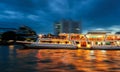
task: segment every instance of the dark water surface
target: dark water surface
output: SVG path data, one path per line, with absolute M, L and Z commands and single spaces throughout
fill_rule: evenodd
M 20 49 L 20 47 L 16 46 L 0 46 L 0 72 L 120 72 L 120 50 L 86 50 L 78 50 L 60 49 Z

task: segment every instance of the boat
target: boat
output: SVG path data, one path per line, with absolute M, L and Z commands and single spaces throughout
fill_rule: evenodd
M 86 35 L 82 34 L 60 34 L 60 35 L 56 37 L 52 35 L 53 36 L 40 35 L 37 42 L 33 42 L 29 43 L 31 42 L 26 43 L 28 42 L 23 42 L 24 46 L 27 48 L 46 48 L 50 49 L 55 48 L 57 49 L 62 48 L 68 49 L 66 48 L 75 49 L 91 49 L 95 50 L 98 49 L 99 51 L 99 49 L 103 50 L 101 49 L 106 50 L 104 49 L 109 50 L 107 49 L 112 50 L 120 50 L 120 35 L 116 34 L 114 35 L 98 34 L 84 34 Z
M 25 49 L 77 49 L 77 46 L 73 44 L 69 44 L 61 43 L 63 44 L 51 43 L 41 43 L 41 41 L 39 39 L 37 42 L 33 42 L 21 41 L 15 41 L 19 44 L 22 44 L 23 45 Z M 48 40 L 48 42 L 49 42 L 49 41 Z M 59 42 L 59 41 L 58 40 L 58 42 Z
M 117 46 L 107 45 L 105 46 L 93 46 L 89 49 L 96 50 L 120 50 L 120 46 Z
M 37 44 L 33 43 L 35 44 L 26 44 L 24 48 L 35 49 L 77 49 L 77 46 L 72 45 L 68 44 L 70 45 L 64 44 L 39 44 L 35 43 Z

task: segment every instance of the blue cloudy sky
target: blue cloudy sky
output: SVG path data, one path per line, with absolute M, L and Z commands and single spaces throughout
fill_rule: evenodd
M 120 0 L 0 0 L 0 27 L 18 27 L 22 25 L 27 25 L 31 27 L 39 33 L 53 33 L 53 26 L 54 22 L 59 21 L 64 18 L 65 19 L 72 19 L 77 21 L 81 21 L 82 22 L 83 32 L 85 32 L 89 30 L 98 30 L 102 29 L 103 30 L 107 30 L 120 31 Z

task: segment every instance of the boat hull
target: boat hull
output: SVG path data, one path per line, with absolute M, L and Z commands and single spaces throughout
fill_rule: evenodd
M 93 46 L 90 48 L 81 48 L 83 49 L 96 50 L 120 50 L 120 46 Z
M 68 44 L 70 45 L 64 44 L 26 44 L 24 48 L 37 49 L 77 49 L 77 46 L 72 45 Z

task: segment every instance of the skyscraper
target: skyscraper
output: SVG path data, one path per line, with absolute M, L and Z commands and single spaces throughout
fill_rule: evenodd
M 54 29 L 55 35 L 58 35 L 60 33 L 81 33 L 82 30 L 81 23 L 76 21 L 70 20 L 63 20 L 54 24 Z
M 55 23 L 54 26 L 54 34 L 57 35 L 62 32 L 62 27 L 60 23 Z

